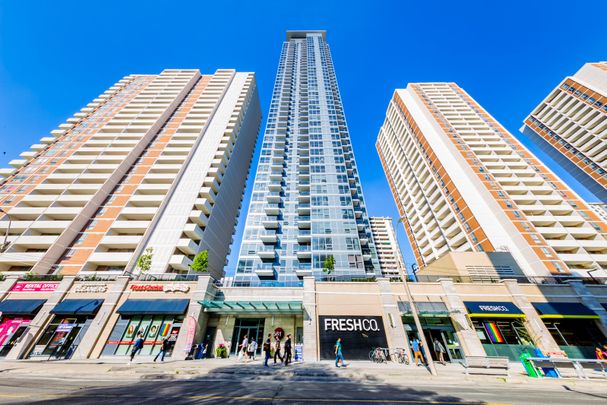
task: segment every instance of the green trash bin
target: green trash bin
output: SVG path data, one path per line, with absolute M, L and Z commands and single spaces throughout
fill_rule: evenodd
M 531 354 L 525 352 L 525 353 L 520 354 L 519 359 L 523 365 L 528 375 L 529 376 L 533 378 L 539 378 L 540 376 L 535 368 L 529 358 L 532 357 Z

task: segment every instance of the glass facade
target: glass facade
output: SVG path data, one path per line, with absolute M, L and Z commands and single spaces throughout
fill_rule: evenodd
M 375 277 L 381 274 L 363 196 L 329 48 L 325 40 L 324 32 L 289 32 L 283 45 L 253 190 L 234 283 L 243 286 L 287 286 L 300 284 L 303 276 L 313 275 L 318 279 L 344 280 Z M 330 256 L 335 260 L 334 270 L 330 276 L 323 272 L 325 259 Z

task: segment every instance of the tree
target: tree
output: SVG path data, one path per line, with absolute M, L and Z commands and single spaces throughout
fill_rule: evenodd
M 203 273 L 208 271 L 208 250 L 205 250 L 197 254 L 192 263 L 190 266 L 191 270 L 192 270 L 197 273 Z
M 149 246 L 144 252 L 138 259 L 137 262 L 137 267 L 140 271 L 141 273 L 145 273 L 150 270 L 152 262 L 153 254 L 153 248 Z
M 331 255 L 330 255 L 325 258 L 323 265 L 323 272 L 325 272 L 329 277 L 333 273 L 335 264 L 335 260 L 333 256 Z

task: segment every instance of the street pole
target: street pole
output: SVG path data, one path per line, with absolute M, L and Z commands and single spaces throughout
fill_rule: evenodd
M 11 220 L 10 216 L 7 212 L 0 208 L 0 213 L 2 213 L 6 215 L 8 219 L 8 226 L 6 230 L 4 239 L 3 243 L 0 247 L 0 253 L 4 252 L 4 251 L 8 246 L 8 239 L 9 233 L 11 226 Z
M 408 282 L 406 271 L 403 267 L 403 264 L 399 261 L 399 265 L 403 279 L 406 294 L 408 299 L 412 314 L 419 337 L 426 354 L 426 358 L 429 370 L 432 375 L 436 376 L 437 374 L 436 368 L 433 360 L 431 354 L 431 349 L 427 341 L 419 319 L 418 312 L 409 287 Z M 396 237 L 398 245 L 398 234 L 399 224 L 403 223 L 406 217 L 400 217 L 397 224 Z

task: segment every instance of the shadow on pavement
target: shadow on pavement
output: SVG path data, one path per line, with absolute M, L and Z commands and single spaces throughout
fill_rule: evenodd
M 402 385 L 378 383 L 378 376 L 363 374 L 351 378 L 350 374 L 323 364 L 296 364 L 285 367 L 281 365 L 265 368 L 257 362 L 252 364 L 235 364 L 215 368 L 206 375 L 190 379 L 174 379 L 174 375 L 161 374 L 145 376 L 141 381 L 128 383 L 117 382 L 114 386 L 84 388 L 51 396 L 37 402 L 27 401 L 36 404 L 80 404 L 105 403 L 156 404 L 160 403 L 183 404 L 206 403 L 237 404 L 269 404 L 354 403 L 359 404 L 372 403 L 441 404 L 480 404 L 484 402 L 471 402 L 455 396 L 442 395 L 432 390 L 409 388 L 416 385 L 414 381 L 403 381 Z M 204 361 L 199 366 L 205 368 Z

